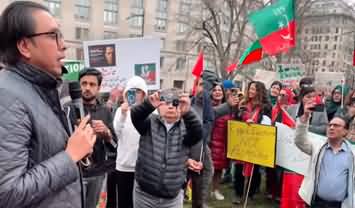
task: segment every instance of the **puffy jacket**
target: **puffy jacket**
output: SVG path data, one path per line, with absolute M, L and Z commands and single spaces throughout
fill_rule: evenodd
M 131 109 L 131 117 L 133 124 L 141 136 L 139 143 L 138 156 L 136 165 L 135 178 L 140 187 L 143 191 L 156 197 L 169 198 L 175 198 L 181 190 L 185 181 L 187 172 L 185 163 L 188 158 L 189 148 L 202 139 L 202 126 L 200 121 L 197 117 L 194 112 L 190 111 L 183 116 L 181 120 L 177 121 L 168 132 L 161 117 L 155 114 L 151 114 L 155 109 L 147 99 L 140 105 L 136 106 Z
M 79 169 L 69 156 L 64 150 L 68 139 L 67 126 L 65 115 L 61 110 L 57 88 L 57 81 L 34 67 L 23 63 L 22 63 L 13 68 L 5 69 L 0 72 L 0 189 L 0 208 L 81 208 L 81 189 Z
M 234 114 L 231 107 L 226 102 L 215 108 L 216 113 L 216 117 L 213 129 L 212 130 L 212 134 L 210 144 L 211 154 L 214 167 L 217 170 L 221 170 L 228 167 L 227 150 L 227 121 L 229 120 L 233 120 L 234 116 Z

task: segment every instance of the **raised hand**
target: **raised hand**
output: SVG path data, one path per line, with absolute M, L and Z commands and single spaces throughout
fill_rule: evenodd
M 74 162 L 77 162 L 93 151 L 93 147 L 96 141 L 96 135 L 93 128 L 91 126 L 88 122 L 89 122 L 90 117 L 89 115 L 84 118 L 81 121 L 79 125 L 75 130 L 73 134 L 68 140 L 67 146 L 65 150 Z

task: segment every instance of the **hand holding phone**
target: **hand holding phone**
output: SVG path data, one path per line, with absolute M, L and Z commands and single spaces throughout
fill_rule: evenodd
M 134 89 L 129 89 L 127 92 L 127 101 L 129 106 L 131 106 L 135 104 L 136 100 L 136 90 Z

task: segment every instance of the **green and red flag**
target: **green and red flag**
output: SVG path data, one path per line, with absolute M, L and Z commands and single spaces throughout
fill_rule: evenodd
M 263 51 L 262 47 L 259 41 L 258 39 L 257 41 L 253 42 L 251 46 L 250 45 L 242 55 L 239 61 L 239 65 L 245 65 L 253 63 L 258 61 L 262 59 Z
M 232 72 L 237 68 L 237 64 L 235 63 L 233 63 L 226 68 L 227 73 L 231 73 Z
M 290 48 L 295 47 L 296 43 L 296 28 L 295 11 L 295 7 L 294 0 L 278 0 L 278 2 L 253 13 L 249 15 L 248 19 L 252 23 L 259 38 L 263 49 L 266 54 L 271 55 L 275 55 L 282 52 L 287 52 Z

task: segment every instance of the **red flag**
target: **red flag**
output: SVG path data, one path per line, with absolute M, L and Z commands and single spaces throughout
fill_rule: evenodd
M 291 128 L 295 128 L 296 124 L 295 120 L 286 112 L 288 111 L 283 110 L 280 106 L 278 103 L 272 110 L 272 123 L 275 123 L 278 116 L 281 111 L 281 116 L 282 120 L 281 122 Z
M 238 64 L 234 63 L 230 65 L 226 68 L 226 70 L 229 74 L 230 73 L 234 71 L 237 67 L 237 65 Z
M 291 128 L 295 128 L 296 124 L 295 120 L 285 111 L 282 111 L 282 123 L 290 127 Z
M 200 78 L 198 77 L 196 78 L 195 79 L 193 85 L 192 92 L 192 96 L 195 96 L 196 94 L 197 86 Z
M 202 51 L 201 51 L 198 56 L 195 64 L 193 68 L 192 73 L 195 77 L 200 77 L 202 73 L 203 69 L 203 55 Z

